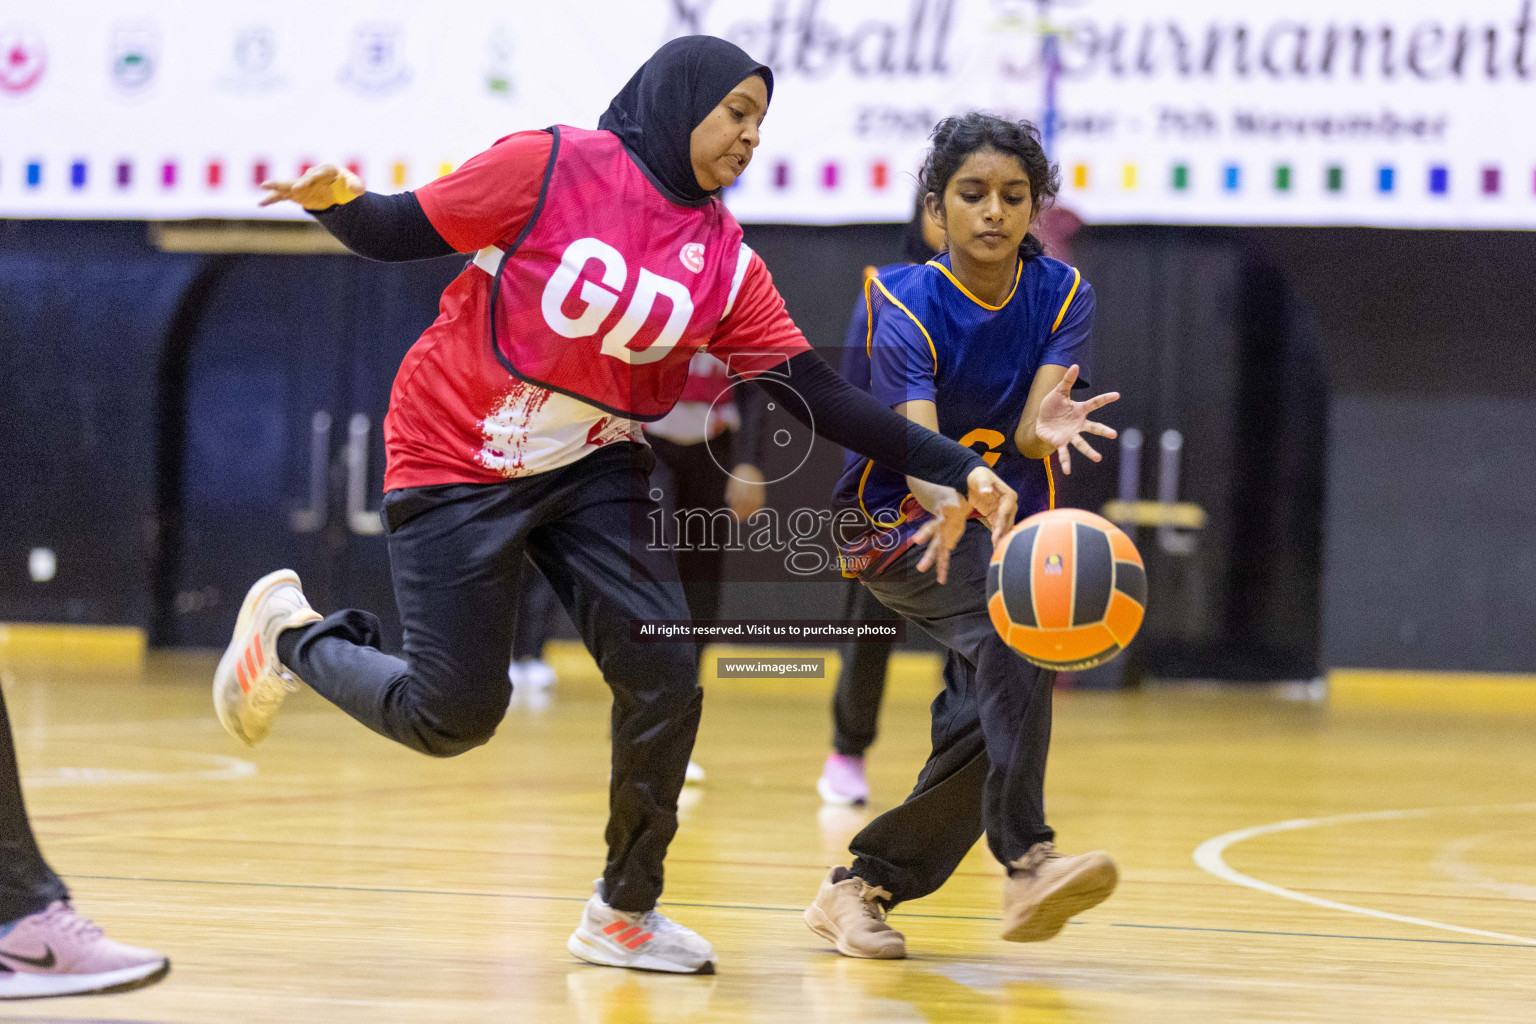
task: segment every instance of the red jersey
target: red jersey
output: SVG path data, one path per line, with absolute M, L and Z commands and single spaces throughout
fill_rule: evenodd
M 632 407 L 607 412 L 584 398 L 598 392 L 564 393 L 515 377 L 502 362 L 508 353 L 491 343 L 491 301 L 497 261 L 529 227 L 549 176 L 554 135 L 540 130 L 509 136 L 456 171 L 414 192 L 437 232 L 459 252 L 481 252 L 444 291 L 439 316 L 407 354 L 396 377 L 385 427 L 387 458 L 385 489 L 459 482 L 487 483 L 558 468 L 616 440 L 642 440 L 639 421 L 618 412 L 637 413 Z M 703 340 L 708 352 L 748 379 L 811 347 L 789 317 L 761 259 L 739 244 L 725 296 Z M 606 265 L 591 259 L 582 265 L 559 309 L 573 320 L 584 315 L 579 298 L 584 288 L 601 289 Z M 603 181 L 593 181 L 580 199 L 587 205 L 636 216 L 603 191 Z M 595 351 L 624 316 L 622 293 L 589 341 Z M 659 287 L 653 314 L 643 326 L 658 340 L 671 314 Z M 649 348 L 639 330 L 624 346 L 632 350 Z M 716 199 L 720 225 L 736 223 Z M 680 392 L 689 360 L 681 358 L 677 388 Z M 627 289 L 631 295 L 641 286 L 637 273 Z
M 751 259 L 740 228 L 721 202 L 713 200 L 692 207 L 671 202 L 660 192 L 612 133 L 561 127 L 550 129 L 555 139 L 536 214 L 511 247 L 493 247 L 483 255 L 496 260 L 498 281 L 490 324 L 495 349 L 508 370 L 524 381 L 578 398 L 614 414 L 640 420 L 657 420 L 673 406 L 684 387 L 692 354 L 705 345 L 729 309 Z

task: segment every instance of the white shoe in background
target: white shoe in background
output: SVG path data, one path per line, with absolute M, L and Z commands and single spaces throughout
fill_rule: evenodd
M 515 688 L 520 686 L 536 689 L 548 689 L 557 682 L 558 676 L 552 666 L 540 659 L 522 659 L 513 661 L 509 665 L 508 676 Z

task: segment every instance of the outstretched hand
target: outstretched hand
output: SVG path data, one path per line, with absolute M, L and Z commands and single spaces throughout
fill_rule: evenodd
M 980 511 L 990 526 L 995 544 L 1013 528 L 1017 509 L 1017 493 L 988 467 L 976 467 L 967 477 L 968 494 L 965 498 L 952 488 L 928 488 L 927 500 L 920 502 L 933 516 L 915 532 L 914 542 L 927 547 L 917 566 L 919 572 L 935 567 L 938 583 L 945 584 L 950 553 L 959 542 L 972 511 Z
M 1016 492 L 989 468 L 977 467 L 967 477 L 968 501 L 986 520 L 991 528 L 994 545 L 1000 541 L 1014 526 L 1018 502 Z
M 311 168 L 295 180 L 269 180 L 261 183 L 261 188 L 268 191 L 258 204 L 263 207 L 287 200 L 294 201 L 307 210 L 320 210 L 351 201 L 366 193 L 366 186 L 358 175 L 332 164 L 319 164 Z
M 935 567 L 937 581 L 941 584 L 946 582 L 950 553 L 958 543 L 963 533 L 972 508 L 971 504 L 951 488 L 942 488 L 947 493 L 930 509 L 932 516 L 914 533 L 914 544 L 927 547 L 917 566 L 919 573 Z
M 1111 427 L 1088 419 L 1089 414 L 1120 398 L 1119 392 L 1109 392 L 1079 403 L 1071 399 L 1071 390 L 1079 375 L 1079 368 L 1075 363 L 1068 370 L 1057 387 L 1047 394 L 1040 407 L 1036 422 L 1036 435 L 1056 450 L 1063 474 L 1071 474 L 1070 449 L 1075 447 L 1092 461 L 1100 461 L 1103 457 L 1081 436 L 1086 433 L 1113 439 L 1118 433 Z

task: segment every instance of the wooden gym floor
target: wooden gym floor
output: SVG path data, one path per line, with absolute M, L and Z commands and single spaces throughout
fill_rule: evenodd
M 799 912 L 865 815 L 822 808 L 813 788 L 828 737 L 825 682 L 711 684 L 697 756 L 710 775 L 687 799 L 669 865 L 668 910 L 714 942 L 722 964 L 714 978 L 642 975 L 578 964 L 563 949 L 601 862 L 606 770 L 606 694 L 585 656 L 565 650 L 556 658 L 562 677 L 547 708 L 515 707 L 492 744 L 457 760 L 433 762 L 378 739 L 306 691 L 293 698 L 264 746 L 248 752 L 223 735 L 207 702 L 212 656 L 152 654 L 142 671 L 14 660 L 0 673 L 15 724 L 33 818 L 50 859 L 72 884 L 79 906 L 121 939 L 167 951 L 174 971 L 159 987 L 117 996 L 7 1004 L 0 1017 L 24 1021 L 165 1022 L 578 1022 L 1014 1022 L 1515 1021 L 1536 1018 L 1536 708 L 1517 686 L 1449 708 L 1411 699 L 1416 682 L 1362 676 L 1327 700 L 1310 691 L 1167 688 L 1127 694 L 1059 693 L 1048 804 L 1066 851 L 1103 847 L 1118 857 L 1125 879 L 1116 895 L 1047 944 L 1008 945 L 995 938 L 1001 872 L 979 845 L 946 889 L 897 913 L 912 955 L 901 963 L 841 959 L 802 925 Z M 900 799 L 924 755 L 936 661 L 902 656 L 871 762 L 877 809 Z

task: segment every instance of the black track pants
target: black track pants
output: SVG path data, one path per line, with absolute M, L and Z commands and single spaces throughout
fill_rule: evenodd
M 656 506 L 647 494 L 652 455 L 642 445 L 614 444 L 560 469 L 495 485 L 458 484 L 391 491 L 384 502 L 394 586 L 405 634 L 403 660 L 378 651 L 378 621 L 366 611 L 340 611 L 301 631 L 286 631 L 278 648 L 284 662 L 310 686 L 372 730 L 434 757 L 458 755 L 489 740 L 507 709 L 511 690 L 507 670 L 525 555 L 550 583 L 612 689 L 612 762 L 605 895 L 611 906 L 628 911 L 648 910 L 662 893 L 664 856 L 677 828 L 676 803 L 698 728 L 702 698 L 691 641 L 632 643 L 629 621 L 689 618 L 671 552 L 647 547 L 647 516 Z
M 43 859 L 30 826 L 23 799 L 13 736 L 3 696 L 0 692 L 0 927 L 43 910 L 52 902 L 70 898 L 65 885 Z
M 1033 667 L 1005 645 L 992 626 L 985 609 L 985 573 L 991 550 L 989 530 L 972 520 L 951 557 L 947 585 L 939 585 L 932 571 L 920 574 L 914 569 L 922 551 L 914 547 L 866 586 L 881 602 L 927 632 L 949 650 L 944 669 L 945 687 L 932 704 L 932 752 L 911 795 L 900 805 L 877 817 L 852 840 L 853 873 L 892 892 L 895 902 L 920 898 L 938 889 L 985 831 L 993 855 L 1004 865 L 1021 857 L 1035 843 L 1054 839 L 1044 821 L 1043 786 L 1050 736 L 1054 673 Z
M 889 659 L 894 645 L 889 641 L 863 639 L 841 646 L 841 666 L 832 702 L 834 728 L 833 746 L 838 755 L 863 756 L 876 739 L 879 712 L 883 701 Z M 862 583 L 851 581 L 843 618 L 851 622 L 866 622 L 895 618 Z

